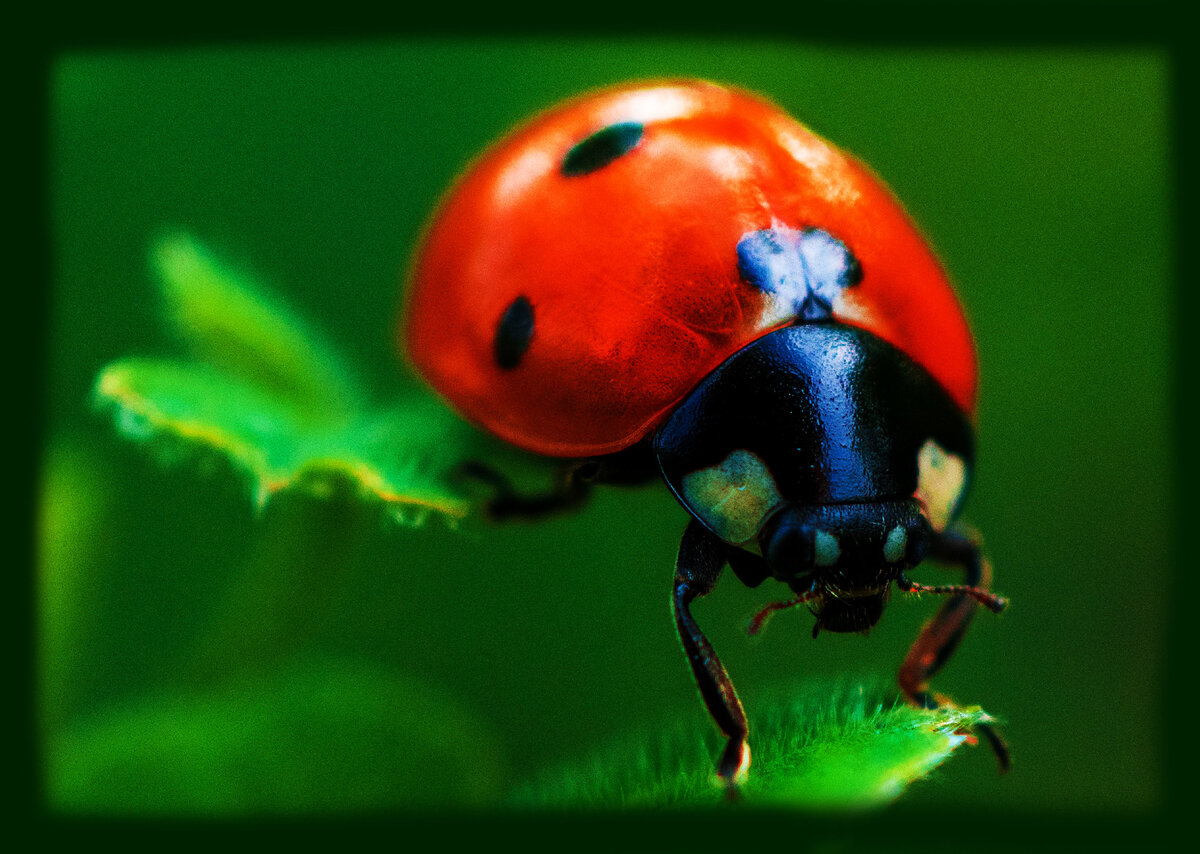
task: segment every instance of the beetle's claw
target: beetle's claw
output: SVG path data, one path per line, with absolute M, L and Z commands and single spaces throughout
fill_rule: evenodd
M 728 741 L 723 751 L 717 767 L 717 774 L 720 784 L 724 786 L 727 799 L 731 801 L 740 800 L 741 794 L 740 788 L 747 780 L 751 757 L 749 745 L 746 740 L 734 737 Z
M 1011 757 L 1006 743 L 990 724 L 977 724 L 975 730 L 987 740 L 995 755 L 998 763 L 999 773 L 1003 774 L 1008 772 L 1011 766 Z

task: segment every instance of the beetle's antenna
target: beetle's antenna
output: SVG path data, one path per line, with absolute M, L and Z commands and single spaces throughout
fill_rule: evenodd
M 995 595 L 984 589 L 967 585 L 925 585 L 916 583 L 907 578 L 904 574 L 900 574 L 896 581 L 897 587 L 905 592 L 922 593 L 930 593 L 940 595 L 966 595 L 970 596 L 995 613 L 999 613 L 1007 607 L 1009 601 L 1003 597 Z
M 818 595 L 815 589 L 806 592 L 790 600 L 772 603 L 766 606 L 755 615 L 747 626 L 747 633 L 753 637 L 762 630 L 770 616 L 777 611 L 783 610 L 794 607 L 809 601 Z

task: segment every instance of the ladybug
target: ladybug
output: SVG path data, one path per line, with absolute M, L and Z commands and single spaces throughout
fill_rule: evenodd
M 771 579 L 790 587 L 791 598 L 760 611 L 752 630 L 775 609 L 806 604 L 815 616 L 814 632 L 865 632 L 878 621 L 892 590 L 948 596 L 920 634 L 899 670 L 899 685 L 910 702 L 929 709 L 949 701 L 929 691 L 929 681 L 957 647 L 978 605 L 999 613 L 1007 601 L 989 592 L 990 570 L 977 537 L 952 528 L 973 468 L 976 359 L 970 330 L 940 264 L 891 192 L 869 170 L 763 99 L 706 81 L 664 81 L 609 89 L 556 106 L 496 144 L 459 179 L 431 220 L 410 271 L 399 341 L 419 374 L 464 417 L 511 444 L 554 462 L 556 487 L 542 495 L 521 494 L 483 460 L 463 469 L 492 488 L 488 509 L 493 518 L 530 517 L 578 506 L 595 484 L 663 481 L 690 515 L 678 553 L 671 596 L 675 623 L 703 701 L 727 740 L 715 772 L 734 793 L 751 763 L 746 715 L 724 667 L 689 610 L 694 600 L 711 592 L 726 566 L 751 588 Z M 962 572 L 961 584 L 921 585 L 907 575 L 928 557 Z M 981 728 L 1004 770 L 1008 749 L 992 728 Z

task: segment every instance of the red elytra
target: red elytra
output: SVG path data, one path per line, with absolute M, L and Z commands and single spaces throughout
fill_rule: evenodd
M 574 100 L 542 114 L 483 154 L 449 192 L 429 225 L 410 272 L 400 343 L 417 369 L 461 414 L 515 446 L 551 457 L 590 457 L 616 452 L 644 438 L 691 389 L 729 356 L 792 319 L 771 314 L 769 296 L 742 279 L 735 246 L 746 232 L 773 227 L 824 229 L 844 243 L 860 262 L 863 279 L 833 302 L 834 320 L 864 328 L 904 351 L 939 381 L 968 416 L 974 413 L 976 365 L 972 339 L 956 297 L 935 257 L 894 196 L 869 170 L 766 101 L 742 92 L 703 82 L 669 82 L 620 87 Z M 573 146 L 603 128 L 628 121 L 645 126 L 636 147 L 586 175 L 564 175 L 561 164 Z M 522 295 L 533 309 L 533 334 L 517 366 L 501 368 L 493 350 L 499 322 L 510 305 Z

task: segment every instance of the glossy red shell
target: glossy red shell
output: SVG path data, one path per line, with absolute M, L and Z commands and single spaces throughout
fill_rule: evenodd
M 764 100 L 703 82 L 669 82 L 608 90 L 553 108 L 484 153 L 443 200 L 413 262 L 401 330 L 402 344 L 416 368 L 460 413 L 516 446 L 550 456 L 583 457 L 615 452 L 645 437 L 692 388 L 726 358 L 782 322 L 768 310 L 769 297 L 739 276 L 736 245 L 748 231 L 773 227 L 820 227 L 840 239 L 861 262 L 863 280 L 833 302 L 834 320 L 866 328 L 903 350 L 931 373 L 968 415 L 973 415 L 976 375 L 973 342 L 956 298 L 934 255 L 890 192 L 871 172 Z M 568 177 L 559 168 L 573 145 L 607 125 L 631 121 L 645 124 L 638 146 L 590 174 Z M 493 350 L 498 322 L 515 298 L 524 295 L 534 310 L 534 332 L 518 366 L 502 370 Z

